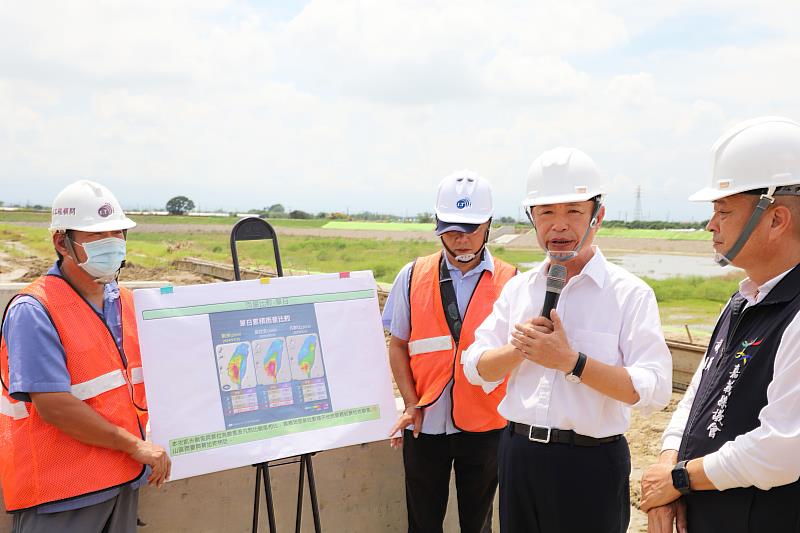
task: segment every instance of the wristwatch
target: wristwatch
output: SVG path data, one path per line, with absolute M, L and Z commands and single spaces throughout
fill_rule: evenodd
M 581 352 L 578 352 L 578 359 L 575 366 L 570 373 L 566 374 L 565 377 L 566 380 L 571 383 L 581 383 L 581 375 L 584 369 L 587 360 L 587 356 Z
M 673 485 L 675 489 L 679 491 L 682 495 L 686 495 L 692 492 L 688 473 L 686 466 L 688 462 L 686 459 L 677 463 L 673 468 L 671 472 Z

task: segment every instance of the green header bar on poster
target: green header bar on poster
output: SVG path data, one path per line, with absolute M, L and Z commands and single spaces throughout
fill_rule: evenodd
M 271 298 L 233 302 L 151 310 L 143 311 L 142 316 L 143 320 L 148 320 L 192 316 L 223 312 L 258 309 L 303 304 L 310 304 L 373 298 L 375 294 L 374 289 L 320 294 Z

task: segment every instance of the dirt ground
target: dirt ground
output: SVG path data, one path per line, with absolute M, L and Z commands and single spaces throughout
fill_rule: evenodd
M 6 253 L 0 251 L 0 283 L 7 282 L 27 282 L 32 281 L 49 270 L 56 258 L 49 259 L 30 255 L 26 257 L 13 257 Z M 175 285 L 183 285 L 203 283 L 220 282 L 215 278 L 179 270 L 170 267 L 146 268 L 134 264 L 130 264 L 121 271 L 120 280 L 125 281 L 167 281 Z
M 648 466 L 656 462 L 660 452 L 661 436 L 683 394 L 679 392 L 673 392 L 669 405 L 663 410 L 648 417 L 644 417 L 635 411 L 632 414 L 630 428 L 626 435 L 630 449 L 632 462 L 631 483 L 631 521 L 628 533 L 647 533 L 647 519 L 646 514 L 639 511 L 637 507 L 641 496 L 640 481 L 643 470 Z

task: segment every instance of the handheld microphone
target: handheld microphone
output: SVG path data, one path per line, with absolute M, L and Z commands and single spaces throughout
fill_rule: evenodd
M 566 283 L 567 271 L 566 267 L 560 264 L 551 264 L 548 273 L 546 283 L 546 292 L 543 307 L 541 312 L 541 316 L 550 319 L 550 313 L 552 309 L 556 308 L 561 292 Z

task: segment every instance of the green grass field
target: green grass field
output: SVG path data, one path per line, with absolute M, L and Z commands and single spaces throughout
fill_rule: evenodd
M 389 231 L 434 231 L 434 223 L 423 223 L 379 222 L 357 221 L 331 221 L 321 226 L 326 229 L 364 230 Z
M 659 302 L 700 300 L 724 304 L 737 289 L 741 275 L 733 274 L 728 276 L 708 277 L 696 276 L 678 277 L 656 280 L 648 278 L 643 278 L 653 289 Z

